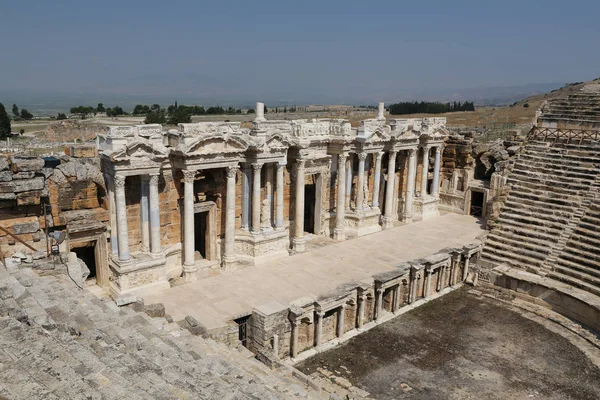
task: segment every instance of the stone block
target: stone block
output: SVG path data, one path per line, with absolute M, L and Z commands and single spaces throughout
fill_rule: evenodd
M 27 191 L 29 192 L 24 192 L 16 194 L 17 205 L 21 206 L 22 205 L 39 205 L 40 203 L 40 197 L 42 196 L 42 192 L 40 191 Z
M 165 308 L 163 304 L 161 303 L 157 303 L 155 304 L 151 304 L 144 307 L 144 309 L 145 313 L 151 317 L 164 317 L 165 315 Z
M 12 180 L 13 178 L 13 173 L 10 171 L 4 171 L 0 172 L 0 182 L 8 182 Z
M 3 171 L 9 169 L 9 162 L 6 156 L 0 156 L 0 171 Z
M 17 235 L 22 234 L 29 233 L 33 233 L 39 231 L 40 227 L 39 222 L 36 218 L 35 220 L 24 222 L 17 223 L 13 224 L 13 233 Z
M 25 172 L 22 172 L 14 173 L 12 178 L 16 180 L 21 179 L 30 179 L 34 178 L 36 173 L 33 171 L 29 171 Z
M 13 180 L 12 182 L 8 182 L 13 184 L 13 192 L 17 193 L 30 191 L 43 190 L 45 181 L 44 177 L 36 177 L 32 179 L 18 180 Z M 0 187 L 0 192 L 2 191 Z
M 42 158 L 26 158 L 12 157 L 11 159 L 12 165 L 12 169 L 14 173 L 22 172 L 35 171 L 39 171 L 43 168 L 45 163 Z

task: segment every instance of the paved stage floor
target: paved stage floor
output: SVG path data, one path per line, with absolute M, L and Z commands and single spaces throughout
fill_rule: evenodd
M 398 264 L 431 255 L 444 248 L 462 246 L 473 242 L 485 231 L 479 220 L 470 216 L 454 214 L 447 214 L 423 221 L 400 226 L 374 234 L 318 248 L 307 252 L 239 270 L 199 279 L 195 282 L 152 293 L 141 293 L 146 304 L 162 303 L 176 322 L 190 315 L 208 330 L 224 326 L 227 321 L 251 313 L 253 308 L 275 301 L 286 306 L 295 300 L 304 297 L 317 297 L 329 293 L 342 284 L 366 279 L 376 274 L 393 269 Z

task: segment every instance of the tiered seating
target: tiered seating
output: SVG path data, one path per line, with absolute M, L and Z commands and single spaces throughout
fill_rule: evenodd
M 515 267 L 536 271 L 543 263 L 578 209 L 583 206 L 585 196 L 594 180 L 596 167 L 600 162 L 597 148 L 567 145 L 551 147 L 549 143 L 531 142 L 526 147 L 524 153 L 520 155 L 508 180 L 511 187 L 508 199 L 498 221 L 488 236 L 482 255 L 482 260 L 495 264 L 505 263 Z
M 0 399 L 171 399 L 175 398 L 204 399 L 258 399 L 319 398 L 318 393 L 297 380 L 288 372 L 274 371 L 252 358 L 249 351 L 231 348 L 222 343 L 192 335 L 177 324 L 161 318 L 154 318 L 126 307 L 119 308 L 111 301 L 102 301 L 86 290 L 78 290 L 63 271 L 61 275 L 40 277 L 30 269 L 19 269 L 9 272 L 0 264 L 0 386 Z
M 600 200 L 595 200 L 590 207 L 586 209 L 585 213 L 574 229 L 565 246 L 556 259 L 548 263 L 547 267 L 550 269 L 549 276 L 585 290 L 600 296 Z
M 582 93 L 571 94 L 568 98 L 554 99 L 548 102 L 539 120 L 549 122 L 555 122 L 565 124 L 571 124 L 584 125 L 594 127 L 600 127 L 600 93 L 588 92 L 580 92 Z

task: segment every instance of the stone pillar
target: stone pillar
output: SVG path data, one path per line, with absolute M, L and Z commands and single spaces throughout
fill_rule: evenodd
M 425 269 L 424 272 L 425 280 L 423 297 L 426 298 L 428 297 L 430 293 L 431 273 L 432 271 L 428 269 Z
M 382 288 L 377 288 L 376 291 L 376 304 L 374 320 L 377 321 L 381 318 L 382 314 L 383 306 L 383 295 L 384 289 Z
M 415 189 L 416 171 L 416 149 L 409 149 L 408 169 L 407 184 L 405 200 L 404 221 L 410 221 L 412 217 L 413 203 L 414 193 Z
M 235 244 L 235 212 L 236 194 L 235 192 L 236 184 L 235 180 L 237 172 L 237 166 L 231 166 L 226 168 L 227 173 L 226 200 L 226 210 L 225 233 L 225 243 L 223 261 L 223 266 L 225 269 L 232 265 L 236 260 L 234 248 Z
M 383 102 L 379 102 L 378 105 L 378 113 L 377 120 L 385 120 L 385 111 L 384 104 Z
M 431 195 L 437 198 L 439 193 L 439 185 L 440 171 L 441 145 L 435 148 L 435 154 L 434 169 L 433 180 L 432 184 Z
M 428 146 L 425 146 L 421 149 L 423 149 L 422 169 L 421 181 L 420 194 L 421 197 L 425 197 L 427 194 L 428 171 L 429 161 L 429 152 L 430 148 Z
M 400 293 L 401 283 L 399 283 L 397 287 L 394 290 L 394 297 L 392 305 L 392 312 L 395 314 L 399 310 L 400 306 Z
M 272 338 L 272 348 L 274 353 L 273 355 L 277 358 L 279 358 L 279 336 L 278 334 L 274 334 Z
M 117 231 L 118 233 L 118 250 L 119 260 L 122 262 L 130 261 L 129 247 L 128 242 L 128 231 L 127 216 L 125 192 L 125 176 L 121 175 L 116 175 L 114 178 L 116 205 Z
M 262 164 L 258 163 L 254 163 L 252 166 L 253 173 L 252 196 L 252 233 L 259 233 L 261 229 L 260 224 L 261 198 L 260 194 L 261 190 L 261 172 Z
M 365 162 L 367 155 L 367 153 L 362 152 L 357 154 L 359 159 L 357 176 L 357 189 L 356 206 L 356 210 L 363 210 L 363 206 L 365 199 L 365 194 L 363 189 L 365 180 Z
M 250 229 L 250 212 L 251 214 L 250 205 L 250 181 L 251 169 L 249 164 L 244 164 L 242 171 L 242 210 L 241 229 L 248 230 Z
M 280 230 L 284 230 L 284 170 L 286 163 L 283 161 L 278 163 L 277 168 L 276 185 L 276 229 Z
M 462 280 L 463 282 L 466 281 L 468 274 L 469 265 L 470 261 L 470 257 L 471 257 L 469 253 L 467 253 L 464 255 L 465 261 L 464 259 L 464 264 L 462 276 Z
M 457 283 L 456 274 L 456 268 L 460 268 L 460 264 L 461 254 L 459 253 L 455 253 L 452 257 L 450 275 L 449 283 L 452 287 L 453 286 Z
M 357 309 L 357 329 L 361 329 L 364 324 L 365 312 L 365 305 L 367 298 L 366 294 L 362 294 L 358 296 Z
M 337 177 L 337 193 L 336 216 L 336 225 L 334 229 L 334 240 L 341 241 L 345 240 L 345 212 L 346 186 L 345 179 L 346 169 L 345 171 L 347 155 L 341 152 L 338 156 Z
M 195 237 L 194 216 L 194 183 L 196 171 L 187 170 L 183 170 L 184 182 L 184 210 L 183 214 L 184 224 L 184 264 L 183 266 L 184 278 L 188 281 L 194 280 L 194 273 L 197 269 L 195 265 L 195 256 L 194 241 Z
M 376 155 L 375 165 L 374 178 L 374 185 L 372 205 L 373 208 L 379 208 L 379 194 L 380 190 L 381 172 L 381 164 L 383 152 L 377 152 Z
M 396 161 L 397 151 L 390 151 L 389 154 L 388 166 L 387 181 L 385 191 L 385 213 L 383 219 L 383 228 L 388 229 L 393 228 L 393 224 L 395 219 L 393 215 L 394 203 L 394 188 Z
M 418 273 L 416 270 L 412 270 L 414 271 L 411 271 L 410 280 L 410 293 L 409 304 L 416 302 L 417 292 Z
M 272 228 L 274 224 L 274 216 L 273 209 L 274 205 L 273 198 L 273 165 L 274 164 L 270 163 L 265 166 L 265 198 L 269 203 L 269 228 Z
M 336 335 L 339 339 L 343 336 L 344 332 L 344 326 L 345 320 L 344 322 L 345 312 L 345 304 L 342 304 L 339 308 L 337 314 L 337 324 Z
M 349 154 L 347 164 L 346 175 L 346 179 L 345 202 L 345 208 L 349 210 L 350 206 L 352 191 L 353 173 L 352 169 L 353 165 L 352 154 Z
M 322 343 L 323 323 L 323 321 L 325 313 L 321 311 L 316 311 L 315 314 L 315 339 L 314 341 L 315 347 L 319 347 Z
M 291 324 L 291 333 L 290 354 L 291 358 L 296 358 L 298 354 L 299 349 L 298 348 L 298 326 L 300 323 L 300 319 L 290 320 Z
M 436 291 L 438 292 L 442 290 L 443 288 L 443 284 L 442 286 L 443 280 L 445 265 L 439 268 L 438 269 L 438 275 L 436 285 Z
M 116 258 L 118 255 L 118 238 L 117 217 L 115 195 L 115 191 L 114 176 L 106 175 L 108 193 L 109 203 L 109 213 L 111 231 L 110 234 L 111 254 Z
M 255 111 L 256 113 L 254 121 L 256 122 L 265 121 L 266 119 L 264 115 L 264 103 L 258 102 L 256 104 L 256 109 Z
M 161 252 L 160 229 L 160 218 L 159 195 L 158 189 L 159 179 L 159 174 L 151 174 L 149 181 L 149 203 L 150 225 L 150 249 L 152 254 L 158 254 Z
M 141 237 L 141 241 L 142 251 L 148 252 L 150 247 L 150 238 L 149 215 L 149 193 L 148 176 L 142 175 L 140 178 L 141 186 L 140 195 L 140 219 Z
M 296 159 L 296 182 L 295 193 L 296 197 L 295 206 L 295 232 L 293 240 L 293 249 L 297 252 L 302 252 L 305 250 L 304 235 L 304 213 L 305 191 L 305 159 Z

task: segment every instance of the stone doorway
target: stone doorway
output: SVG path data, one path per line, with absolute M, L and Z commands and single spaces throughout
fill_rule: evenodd
M 206 259 L 207 253 L 206 254 L 208 236 L 207 238 L 207 226 L 208 212 L 207 211 L 203 212 L 199 212 L 194 214 L 194 228 L 195 252 L 199 253 L 202 259 Z
M 96 241 L 90 242 L 77 244 L 81 247 L 75 247 L 70 250 L 77 255 L 77 257 L 85 263 L 88 268 L 90 272 L 86 280 L 86 285 L 92 285 L 96 284 L 97 277 L 96 248 Z
M 483 217 L 483 210 L 485 194 L 482 192 L 475 191 L 471 191 L 470 212 L 469 210 L 470 215 L 478 217 Z
M 206 201 L 194 204 L 194 248 L 196 255 L 196 259 L 211 261 L 218 261 L 217 248 L 216 203 L 212 201 Z
M 314 182 L 305 184 L 305 191 L 304 214 L 304 228 L 305 232 L 310 233 L 315 233 L 315 215 L 316 193 L 316 185 Z

